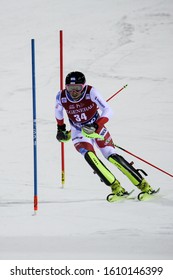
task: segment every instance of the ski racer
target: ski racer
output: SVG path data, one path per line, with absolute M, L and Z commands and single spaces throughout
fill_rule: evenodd
M 56 139 L 61 142 L 66 142 L 72 139 L 75 148 L 84 158 L 96 174 L 100 177 L 101 181 L 111 188 L 112 193 L 117 196 L 123 196 L 128 195 L 128 192 L 122 187 L 120 182 L 117 179 L 103 163 L 98 157 L 95 150 L 95 146 L 99 149 L 104 157 L 118 168 L 123 174 L 127 176 L 130 181 L 142 192 L 150 194 L 153 190 L 146 180 L 142 176 L 139 170 L 135 169 L 132 164 L 126 161 L 122 156 L 117 153 L 111 136 L 105 125 L 108 122 L 112 115 L 112 110 L 106 101 L 102 98 L 100 94 L 93 86 L 86 84 L 86 79 L 84 73 L 77 71 L 73 71 L 68 74 L 65 79 L 65 88 L 59 91 L 56 97 L 55 115 L 57 123 L 57 132 Z M 64 122 L 64 109 L 66 112 L 70 123 L 71 131 L 66 131 L 66 125 Z

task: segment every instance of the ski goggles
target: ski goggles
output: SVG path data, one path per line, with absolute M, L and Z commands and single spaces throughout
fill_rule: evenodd
M 69 93 L 75 91 L 75 92 L 79 92 L 79 93 L 83 91 L 81 90 L 83 90 L 85 85 L 81 84 L 69 84 L 65 86 L 67 87 L 66 88 Z

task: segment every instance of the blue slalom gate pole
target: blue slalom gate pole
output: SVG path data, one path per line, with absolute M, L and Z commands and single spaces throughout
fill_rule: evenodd
M 33 39 L 31 39 L 31 48 L 32 66 L 32 96 L 33 114 L 33 148 L 34 166 L 34 207 L 35 215 L 38 208 L 38 196 L 37 177 L 37 128 L 36 109 L 36 87 L 35 68 L 35 40 Z

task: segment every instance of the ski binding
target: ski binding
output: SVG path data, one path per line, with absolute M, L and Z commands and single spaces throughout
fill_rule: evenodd
M 139 193 L 137 197 L 139 201 L 146 201 L 152 199 L 156 193 L 157 194 L 160 190 L 160 188 L 156 189 L 158 190 L 154 190 L 150 193 L 147 193 L 143 192 Z
M 117 202 L 122 201 L 128 199 L 134 199 L 134 197 L 130 197 L 130 195 L 134 192 L 134 188 L 133 190 L 127 193 L 122 196 L 118 196 L 118 195 L 112 193 L 107 196 L 107 201 L 110 202 Z

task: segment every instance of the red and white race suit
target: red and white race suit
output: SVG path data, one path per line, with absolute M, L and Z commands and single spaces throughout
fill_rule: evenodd
M 56 97 L 55 116 L 58 124 L 62 125 L 64 121 L 64 109 L 66 112 L 69 120 L 71 131 L 72 140 L 77 151 L 84 155 L 88 151 L 94 151 L 94 143 L 99 148 L 102 153 L 104 157 L 108 158 L 110 155 L 115 153 L 115 150 L 111 136 L 109 132 L 105 126 L 105 124 L 109 119 L 112 115 L 112 110 L 108 104 L 101 96 L 99 92 L 92 86 L 86 85 L 81 97 L 78 101 L 74 101 L 71 97 L 69 93 L 65 89 L 58 92 Z M 92 139 L 84 137 L 81 131 L 82 127 L 87 124 L 91 124 L 94 123 L 98 123 L 98 128 L 96 132 L 104 137 L 104 140 L 98 139 Z

